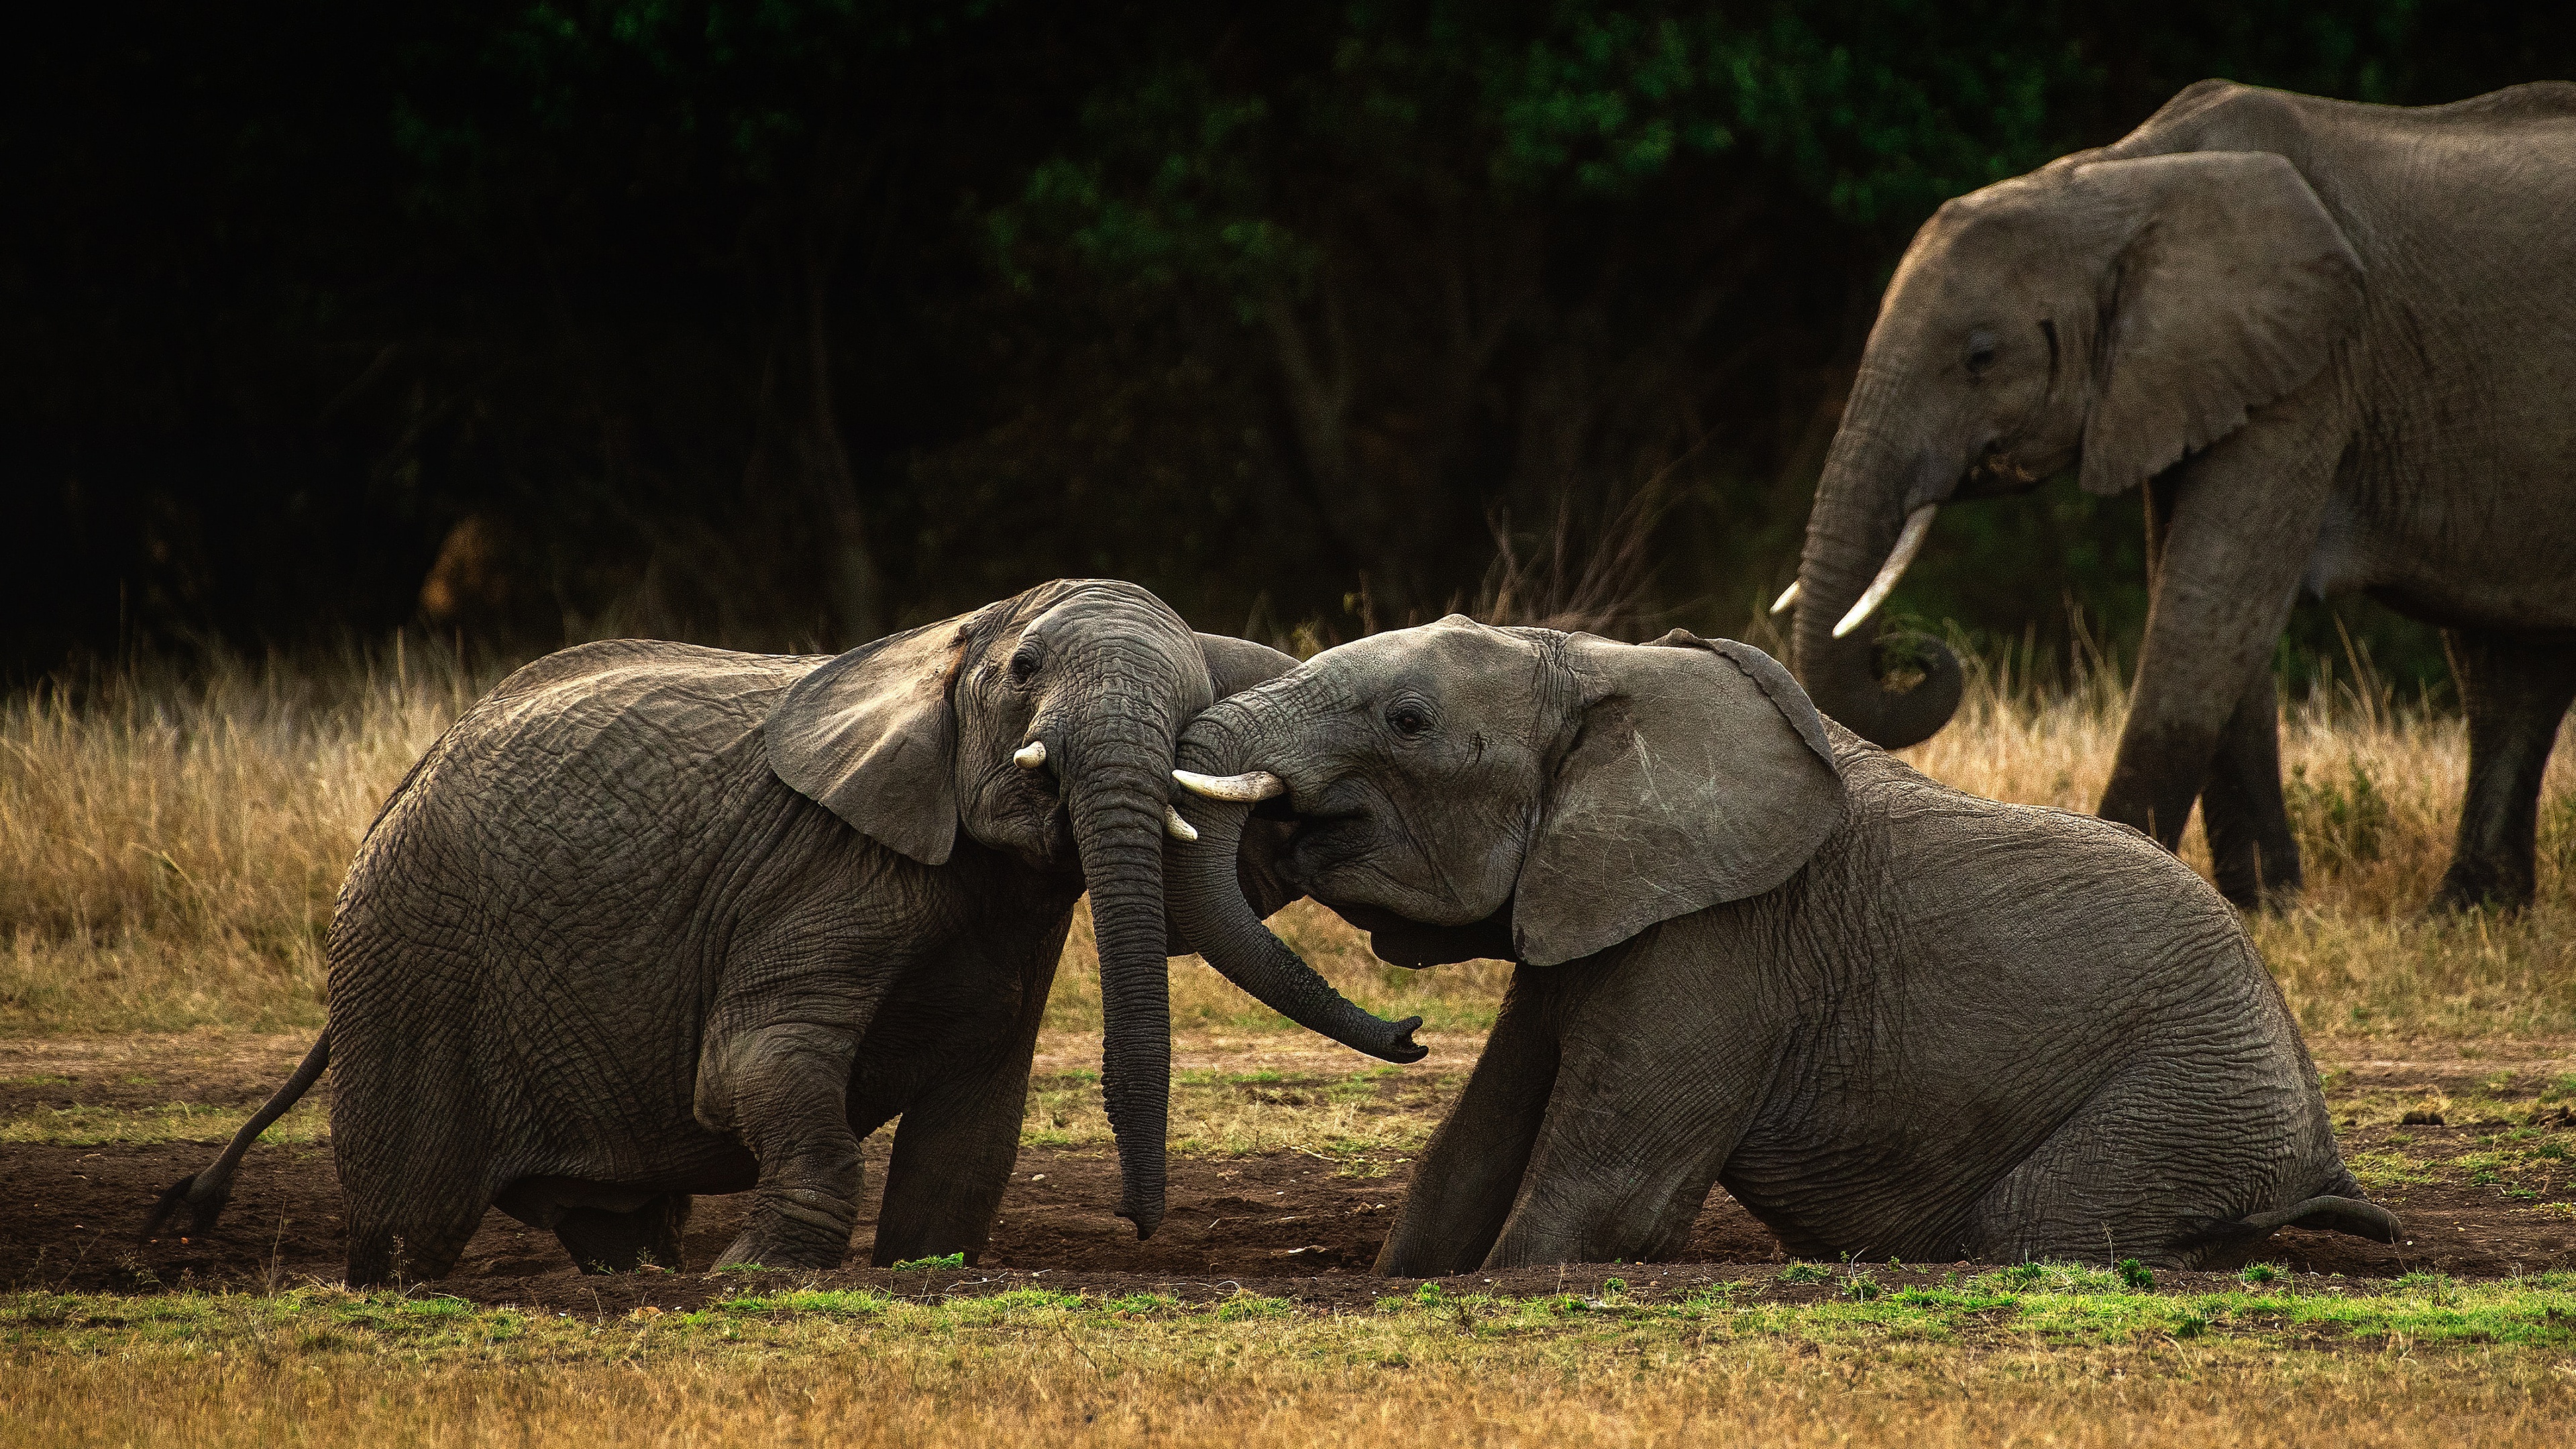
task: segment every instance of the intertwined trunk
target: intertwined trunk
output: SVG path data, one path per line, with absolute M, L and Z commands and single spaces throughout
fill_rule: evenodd
M 1109 706 L 1098 710 L 1067 742 L 1068 807 L 1091 901 L 1104 1013 L 1103 1092 L 1120 1159 L 1122 1190 L 1118 1214 L 1134 1223 L 1140 1239 L 1150 1236 L 1164 1216 L 1170 1063 L 1170 1016 L 1163 902 L 1161 811 L 1172 746 L 1159 709 Z
M 1410 1039 L 1420 1017 L 1392 1023 L 1373 1016 L 1341 995 L 1265 926 L 1239 888 L 1236 865 L 1241 836 L 1251 805 L 1188 797 L 1185 812 L 1199 832 L 1198 841 L 1175 847 L 1171 887 L 1171 912 L 1184 937 L 1226 978 L 1299 1024 L 1381 1059 L 1398 1062 L 1418 1061 L 1426 1050 Z M 1208 774 L 1231 774 L 1260 767 L 1244 761 L 1251 752 L 1241 732 L 1227 729 L 1228 706 L 1220 704 L 1192 727 L 1181 754 L 1182 767 Z

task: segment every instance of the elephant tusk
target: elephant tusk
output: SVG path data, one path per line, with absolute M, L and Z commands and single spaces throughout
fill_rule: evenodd
M 1171 838 L 1186 843 L 1199 840 L 1199 832 L 1171 805 L 1167 803 L 1164 816 L 1165 831 Z
M 1937 505 L 1927 504 L 1916 509 L 1908 517 L 1899 538 L 1878 573 L 1859 600 L 1833 629 L 1832 636 L 1838 639 L 1848 635 L 1870 616 L 1894 588 L 1924 542 L 1937 510 Z
M 1269 799 L 1285 793 L 1286 786 L 1278 777 L 1266 771 L 1253 771 L 1231 776 L 1218 777 L 1177 769 L 1172 772 L 1174 780 L 1184 788 L 1202 797 L 1234 803 L 1251 803 Z
M 1789 609 L 1799 596 L 1801 585 L 1799 581 L 1793 581 L 1778 597 L 1769 609 L 1769 614 L 1776 615 Z
M 1033 769 L 1040 767 L 1047 759 L 1047 750 L 1043 741 L 1031 741 L 1013 755 L 1013 761 L 1022 768 Z

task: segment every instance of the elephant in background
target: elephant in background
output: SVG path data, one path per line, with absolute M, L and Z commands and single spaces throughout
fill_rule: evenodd
M 2301 866 L 2282 800 L 2271 654 L 2299 589 L 2324 597 L 2355 590 L 2446 630 L 2472 742 L 2465 808 L 2437 905 L 2521 904 L 2533 897 L 2536 799 L 2558 726 L 2576 687 L 2576 106 L 2576 83 L 2527 84 L 2446 106 L 2410 109 L 2344 103 L 2212 81 L 2188 88 L 2128 137 L 1946 203 L 1917 234 L 1887 290 L 1820 482 L 1792 601 L 1797 673 L 1820 709 L 1876 744 L 1897 749 L 1937 732 L 1961 697 L 1958 661 L 1928 640 L 1928 676 L 1905 693 L 1883 688 L 1874 640 L 1854 631 L 1902 574 L 1941 503 L 2022 491 L 2071 466 L 2094 494 L 2145 490 L 2152 603 L 2129 712 L 2099 811 L 2174 849 L 2198 798 L 2222 893 L 2241 905 L 2297 890 Z
M 1294 958 L 1242 899 L 1222 896 L 1250 801 L 1292 828 L 1276 865 L 1283 879 L 1371 932 L 1379 956 L 1407 967 L 1499 954 L 1520 964 L 1464 1095 L 1424 1152 L 1377 1269 L 1394 1276 L 1671 1255 L 1717 1181 L 1802 1256 L 2014 1260 L 2131 1256 L 2174 1268 L 2239 1263 L 2277 1228 L 2299 1222 L 2393 1241 L 2397 1226 L 2344 1169 L 2300 1032 L 2233 913 L 2193 872 L 2132 830 L 2082 815 L 1994 803 L 1937 785 L 1817 714 L 1786 670 L 1755 648 L 1675 632 L 1652 646 L 1452 620 L 1347 644 L 1210 707 L 1182 735 L 1183 808 L 1199 839 L 1175 851 L 1173 897 L 1183 931 L 1220 970 L 1277 971 Z
M 1289 657 L 1239 640 L 1197 635 L 1149 592 L 1113 581 L 1065 581 L 832 658 L 761 656 L 634 639 L 579 646 L 524 667 L 466 713 L 417 764 L 369 829 L 341 893 L 328 942 L 330 1020 L 306 1063 L 212 1166 L 164 1195 L 146 1235 L 184 1204 L 203 1232 L 223 1207 L 240 1154 L 329 1065 L 337 1074 L 330 1135 L 348 1210 L 350 1283 L 444 1276 L 491 1205 L 554 1232 L 584 1267 L 675 1266 L 690 1193 L 756 1190 L 755 1204 L 722 1263 L 835 1267 L 850 1246 L 864 1136 L 900 1114 L 874 1248 L 876 1262 L 983 1248 L 1016 1155 L 1034 1043 L 1075 902 L 1090 891 L 1106 1021 L 1102 1083 L 1122 1165 L 1121 1213 L 1146 1237 L 1162 1218 L 1170 1056 L 1163 857 L 1177 731 L 1212 699 L 1291 668 Z M 1420 1057 L 1408 1031 L 1364 1014 L 1311 974 L 1272 971 L 1234 979 L 1301 1022 L 1394 1061 Z

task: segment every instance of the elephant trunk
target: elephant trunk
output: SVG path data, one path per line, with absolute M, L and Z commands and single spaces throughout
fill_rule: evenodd
M 1163 904 L 1162 831 L 1170 742 L 1158 710 L 1110 708 L 1068 742 L 1067 805 L 1091 903 L 1104 1012 L 1103 1093 L 1120 1160 L 1122 1191 L 1118 1215 L 1133 1222 L 1140 1240 L 1151 1236 L 1165 1214 L 1165 1152 L 1171 1067 L 1169 994 Z
M 1427 1050 L 1410 1039 L 1421 1018 L 1390 1022 L 1366 1012 L 1338 992 L 1266 927 L 1244 896 L 1236 876 L 1239 844 L 1252 803 L 1185 795 L 1185 812 L 1198 833 L 1195 842 L 1174 844 L 1170 907 L 1183 936 L 1228 980 L 1298 1024 L 1383 1060 L 1403 1063 L 1422 1059 Z M 1244 761 L 1241 738 L 1219 714 L 1222 704 L 1191 727 L 1180 753 L 1184 768 L 1223 776 L 1257 768 L 1258 761 Z
M 1959 472 L 1929 451 L 1910 458 L 1872 423 L 1887 389 L 1864 370 L 1829 455 L 1811 516 L 1796 590 L 1794 639 L 1796 674 L 1818 709 L 1882 748 L 1902 748 L 1929 738 L 1946 724 L 1960 703 L 1965 679 L 1957 656 L 1940 641 L 1916 634 L 1892 642 L 1924 671 L 1921 681 L 1901 692 L 1889 689 L 1883 679 L 1887 649 L 1860 620 L 1835 633 L 1882 572 L 1901 570 L 1900 536 L 1910 533 L 1917 543 L 1929 519 L 1908 531 L 1908 518 L 1943 498 Z

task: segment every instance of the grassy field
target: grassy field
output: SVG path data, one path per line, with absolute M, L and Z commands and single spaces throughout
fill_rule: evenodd
M 929 1445 L 1140 1443 L 1176 1445 L 1633 1444 L 2562 1444 L 2576 1401 L 2576 1276 L 2472 1287 L 2420 1276 L 2377 1290 L 2136 1292 L 2104 1272 L 2005 1272 L 1894 1284 L 1864 1269 L 1816 1283 L 1725 1282 L 1674 1295 L 1610 1278 L 1596 1292 L 1508 1298 L 1446 1293 L 1435 1284 L 1344 1312 L 1243 1292 L 1198 1305 L 1148 1291 L 1111 1297 L 1033 1289 L 923 1299 L 750 1284 L 693 1310 L 571 1311 L 328 1290 L 133 1298 L 29 1293 L 0 1303 L 0 1444 L 263 1444 L 308 1441 L 553 1445 L 850 1443 Z
M 577 1312 L 419 1294 L 361 1296 L 314 1285 L 278 1293 L 0 1296 L 0 1444 L 244 1443 L 338 1438 L 445 1444 L 1012 1443 L 1916 1443 L 2563 1444 L 2576 1417 L 2576 1277 L 2563 1273 L 2477 1283 L 2311 1279 L 2138 1292 L 2102 1271 L 1966 1275 L 1798 1268 L 1678 1294 L 1622 1285 L 1535 1296 L 1412 1295 L 1335 1309 L 1226 1290 L 1204 1304 L 1139 1293 L 902 1294 L 746 1281 L 692 1309 Z M 198 681 L 119 675 L 0 701 L 0 1026 L 39 1098 L 48 1062 L 159 1038 L 158 1061 L 219 1045 L 289 1060 L 322 1017 L 321 944 L 341 871 L 383 794 L 490 677 L 397 651 L 354 660 L 325 678 L 239 665 Z M 2576 1026 L 2576 773 L 2562 750 L 2542 806 L 2541 903 L 2519 916 L 2417 917 L 2446 860 L 2466 753 L 2461 726 L 2363 682 L 2331 684 L 2285 708 L 2283 744 L 2311 885 L 2296 909 L 2248 921 L 2319 1052 L 2340 1129 L 2369 1136 L 2352 1165 L 2374 1191 L 2430 1184 L 2538 1218 L 2566 1211 L 2576 1080 L 2476 1065 L 2554 1051 Z M 1303 1152 L 1365 1179 L 1419 1147 L 1499 1004 L 1509 968 L 1485 962 L 1415 973 L 1384 967 L 1331 915 L 1301 903 L 1277 921 L 1294 946 L 1373 1010 L 1425 1016 L 1435 1059 L 1407 1073 L 1360 1064 L 1294 1031 L 1194 961 L 1175 962 L 1175 1156 Z M 2085 809 L 2105 779 L 2123 700 L 2107 670 L 2043 694 L 1988 666 L 1956 726 L 1907 757 L 1933 776 L 1994 797 Z M 1099 1005 L 1086 922 L 1079 921 L 1051 1007 L 1023 1140 L 1033 1148 L 1096 1152 L 1108 1139 L 1095 1082 Z M 166 1101 L 144 1074 L 121 1105 L 34 1109 L 0 1122 L 0 1142 L 58 1148 L 220 1139 L 240 1109 Z M 2342 1079 L 2334 1062 L 2409 1053 L 2457 1059 L 2443 1091 Z M 2476 1127 L 2419 1143 L 2398 1119 L 2430 1110 Z M 309 1145 L 326 1125 L 309 1104 L 270 1136 Z

